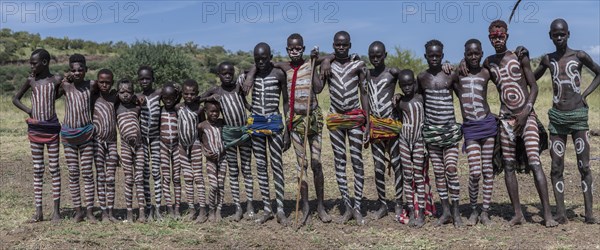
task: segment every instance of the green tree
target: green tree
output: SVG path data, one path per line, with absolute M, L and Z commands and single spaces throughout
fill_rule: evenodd
M 137 41 L 128 49 L 120 53 L 120 55 L 108 64 L 115 73 L 117 79 L 125 77 L 134 81 L 137 77 L 137 69 L 142 65 L 146 65 L 150 66 L 154 69 L 155 81 L 156 86 L 160 86 L 169 81 L 174 81 L 180 83 L 187 79 L 193 79 L 199 81 L 202 85 L 201 79 L 202 71 L 193 61 L 190 55 L 186 54 L 181 48 L 173 45 L 169 42 L 163 42 L 155 43 L 148 41 Z
M 422 58 L 416 56 L 414 52 L 410 50 L 403 50 L 397 46 L 393 49 L 395 50 L 395 55 L 389 52 L 386 61 L 386 65 L 393 67 L 397 67 L 401 69 L 409 69 L 413 71 L 416 75 L 423 71 L 427 69 L 427 65 Z

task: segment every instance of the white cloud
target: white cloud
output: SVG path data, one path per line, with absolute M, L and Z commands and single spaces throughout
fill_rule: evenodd
M 600 45 L 592 45 L 594 46 L 589 46 L 586 50 L 586 52 L 593 56 L 600 56 Z

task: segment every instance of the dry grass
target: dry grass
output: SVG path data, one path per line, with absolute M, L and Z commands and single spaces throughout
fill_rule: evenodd
M 393 221 L 392 215 L 363 227 L 353 225 L 323 224 L 314 216 L 312 224 L 297 231 L 290 227 L 282 228 L 273 221 L 261 226 L 247 220 L 236 224 L 226 221 L 219 224 L 194 225 L 188 222 L 175 220 L 144 224 L 130 224 L 124 223 L 92 225 L 84 222 L 77 224 L 68 219 L 57 225 L 46 222 L 31 225 L 22 223 L 33 213 L 33 196 L 31 192 L 31 161 L 24 120 L 27 116 L 15 108 L 8 97 L 0 97 L 0 184 L 0 246 L 15 248 L 188 248 L 212 247 L 221 248 L 341 248 L 350 249 L 375 247 L 383 249 L 398 248 L 548 248 L 552 249 L 577 248 L 600 248 L 597 225 L 584 225 L 581 221 L 583 199 L 579 187 L 579 175 L 576 169 L 572 144 L 568 145 L 566 164 L 566 203 L 572 223 L 548 230 L 540 225 L 539 202 L 530 176 L 519 175 L 522 201 L 528 221 L 524 226 L 510 228 L 505 221 L 511 214 L 510 202 L 507 197 L 502 177 L 496 178 L 492 211 L 494 225 L 490 227 L 479 226 L 454 230 L 451 226 L 436 228 L 431 226 L 432 219 L 423 229 L 411 230 Z M 324 132 L 322 160 L 326 178 L 325 191 L 326 205 L 334 216 L 338 215 L 339 193 L 334 176 L 333 157 L 329 136 Z M 295 157 L 291 149 L 283 155 L 286 180 L 286 209 L 292 219 L 295 194 Z M 370 150 L 363 153 L 365 164 L 365 186 L 366 210 L 374 209 L 376 197 L 373 165 Z M 547 111 L 551 104 L 551 91 L 547 75 L 540 82 L 540 93 L 536 107 L 541 120 L 547 125 Z M 590 125 L 592 129 L 600 129 L 600 91 L 596 91 L 588 100 L 590 105 Z M 63 180 L 62 201 L 63 215 L 71 216 L 71 205 L 66 178 L 68 174 L 61 152 L 61 165 Z M 468 204 L 466 186 L 468 173 L 465 157 L 461 156 L 460 162 L 461 194 L 461 204 Z M 592 137 L 591 164 L 596 181 L 600 179 L 598 137 Z M 45 175 L 44 206 L 45 215 L 49 217 L 50 207 L 48 174 Z M 494 112 L 498 111 L 498 98 L 495 88 L 490 86 L 490 101 Z M 549 156 L 547 150 L 542 157 L 545 173 L 549 173 Z M 117 208 L 123 208 L 122 187 L 117 190 Z M 58 117 L 63 118 L 64 103 L 60 99 L 57 103 Z M 325 93 L 318 96 L 325 111 L 329 103 Z M 388 198 L 393 196 L 392 181 L 387 177 Z M 600 215 L 599 196 L 596 192 L 595 214 Z M 255 199 L 260 199 L 257 182 L 255 184 Z M 583 83 L 590 83 L 591 77 L 584 74 Z M 117 183 L 122 183 L 122 173 L 119 169 Z M 315 198 L 310 177 L 311 199 Z M 230 205 L 225 210 L 226 216 L 232 213 Z M 461 206 L 462 213 L 468 212 L 468 206 Z M 231 204 L 231 197 L 227 194 L 225 202 Z

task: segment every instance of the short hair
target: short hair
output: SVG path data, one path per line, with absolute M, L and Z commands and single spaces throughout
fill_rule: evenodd
M 408 69 L 404 69 L 402 70 L 397 74 L 400 76 L 408 75 L 412 77 L 413 79 L 414 77 L 414 72 L 412 70 Z
M 74 63 L 79 63 L 83 65 L 84 66 L 86 66 L 86 60 L 84 56 L 80 54 L 76 53 L 69 57 L 69 65 L 73 64 Z
M 502 20 L 498 19 L 499 20 L 492 21 L 489 26 L 488 28 L 488 32 L 492 32 L 490 31 L 494 28 L 504 28 L 507 32 L 508 30 L 507 23 Z
M 289 36 L 288 35 L 287 42 L 288 42 L 294 39 L 299 40 L 302 44 L 304 43 L 303 38 L 299 33 L 294 33 Z
M 335 33 L 334 38 L 334 39 L 339 35 L 343 35 L 347 37 L 349 41 L 350 39 L 351 41 L 350 34 L 346 31 L 339 31 Z
M 204 107 L 205 105 L 205 110 L 207 110 L 207 106 L 212 105 L 213 105 L 219 109 L 221 109 L 220 103 L 218 101 L 210 100 L 209 101 L 205 101 Z
M 40 59 L 45 60 L 47 60 L 49 62 L 51 58 L 49 52 L 47 50 L 43 49 L 35 49 L 31 54 L 31 56 L 38 55 Z
M 167 88 L 173 88 L 175 91 L 175 93 L 179 93 L 180 91 L 181 90 L 177 87 L 175 86 L 178 84 L 172 81 L 169 82 L 165 83 L 162 88 L 163 90 L 163 91 Z
M 114 75 L 112 71 L 108 69 L 104 68 L 100 70 L 97 74 L 98 77 L 103 74 L 110 75 L 112 77 L 114 77 Z
M 152 67 L 147 65 L 143 65 L 139 67 L 137 71 L 138 75 L 142 70 L 146 70 L 149 71 L 152 75 L 153 79 L 154 77 L 154 71 Z
M 234 66 L 232 65 L 234 64 L 228 61 L 224 61 L 222 62 L 217 66 L 217 70 L 222 69 L 220 68 L 226 65 Z
M 199 88 L 198 84 L 195 80 L 191 79 L 190 79 L 183 81 L 183 87 L 190 87 L 197 91 L 199 90 Z
M 438 46 L 443 50 L 444 45 L 443 44 L 441 41 L 434 39 L 433 39 L 426 42 L 425 47 L 426 51 L 427 49 L 428 48 L 432 46 Z
M 467 40 L 464 45 L 466 47 L 468 46 L 466 45 L 472 44 L 474 44 L 472 43 L 479 45 L 477 46 L 481 47 L 481 42 L 477 39 L 472 38 L 472 39 Z
M 123 78 L 118 81 L 118 86 L 119 90 L 123 85 L 131 85 L 131 86 L 133 90 L 133 83 L 128 79 L 127 78 Z
M 385 52 L 386 49 L 384 43 L 380 41 L 375 41 L 371 43 L 369 47 L 369 49 L 370 51 L 372 47 L 377 46 L 381 46 Z

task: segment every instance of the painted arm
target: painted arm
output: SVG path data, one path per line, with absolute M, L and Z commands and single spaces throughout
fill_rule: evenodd
M 365 113 L 365 122 L 366 120 L 365 128 L 363 136 L 363 144 L 366 149 L 368 147 L 368 143 L 370 139 L 370 120 L 369 113 L 370 115 L 369 102 L 369 95 L 368 90 L 365 83 L 367 78 L 367 69 L 365 64 L 361 61 L 361 66 L 358 70 L 359 84 L 360 93 L 361 97 L 361 106 Z
M 599 65 L 591 59 L 591 58 L 587 53 L 583 51 L 579 51 L 577 54 L 578 57 L 585 66 L 592 71 L 595 75 L 595 76 L 590 84 L 587 89 L 583 92 L 582 96 L 584 99 L 592 93 L 600 84 L 600 65 Z
M 538 93 L 538 86 L 536 82 L 535 77 L 531 69 L 530 62 L 528 57 L 524 57 L 520 59 L 521 65 L 526 82 L 530 89 L 530 93 L 527 99 L 526 106 L 522 109 L 520 113 L 516 114 L 515 119 L 516 117 L 516 123 L 514 127 L 515 132 L 520 133 L 522 132 L 526 125 L 527 120 L 529 115 L 533 109 L 535 101 L 536 101 Z
M 548 55 L 544 55 L 541 60 L 540 63 L 534 72 L 535 79 L 538 80 L 541 78 L 546 71 L 548 67 L 549 63 L 549 60 Z
M 257 69 L 255 65 L 252 65 L 248 72 L 246 73 L 245 74 L 245 79 L 242 85 L 242 89 L 244 93 L 244 95 L 247 95 L 253 86 L 255 75 L 257 73 Z
M 312 92 L 316 94 L 320 94 L 323 90 L 324 88 L 324 84 L 320 77 L 320 75 L 318 71 L 317 72 L 316 68 L 317 67 L 313 68 L 313 72 L 312 85 L 313 83 L 312 89 L 313 87 Z
M 198 102 L 213 101 L 218 101 L 219 96 L 220 97 L 217 93 L 216 95 L 216 89 L 217 87 L 213 88 L 212 88 L 201 94 L 196 98 Z
M 18 108 L 26 113 L 31 117 L 31 112 L 32 112 L 31 108 L 28 107 L 24 105 L 21 101 L 21 99 L 23 96 L 31 86 L 30 84 L 34 79 L 30 77 L 26 79 L 26 81 L 21 87 L 15 94 L 13 98 L 12 103 Z
M 284 133 L 283 144 L 283 149 L 284 153 L 287 149 L 289 149 L 291 145 L 290 136 L 290 131 L 287 130 L 287 123 L 289 115 L 294 115 L 289 113 L 289 98 L 287 88 L 287 78 L 285 72 L 281 71 L 281 74 L 278 74 L 279 80 L 281 87 L 281 93 L 283 100 L 284 119 L 283 120 L 284 126 L 284 130 L 283 135 Z

